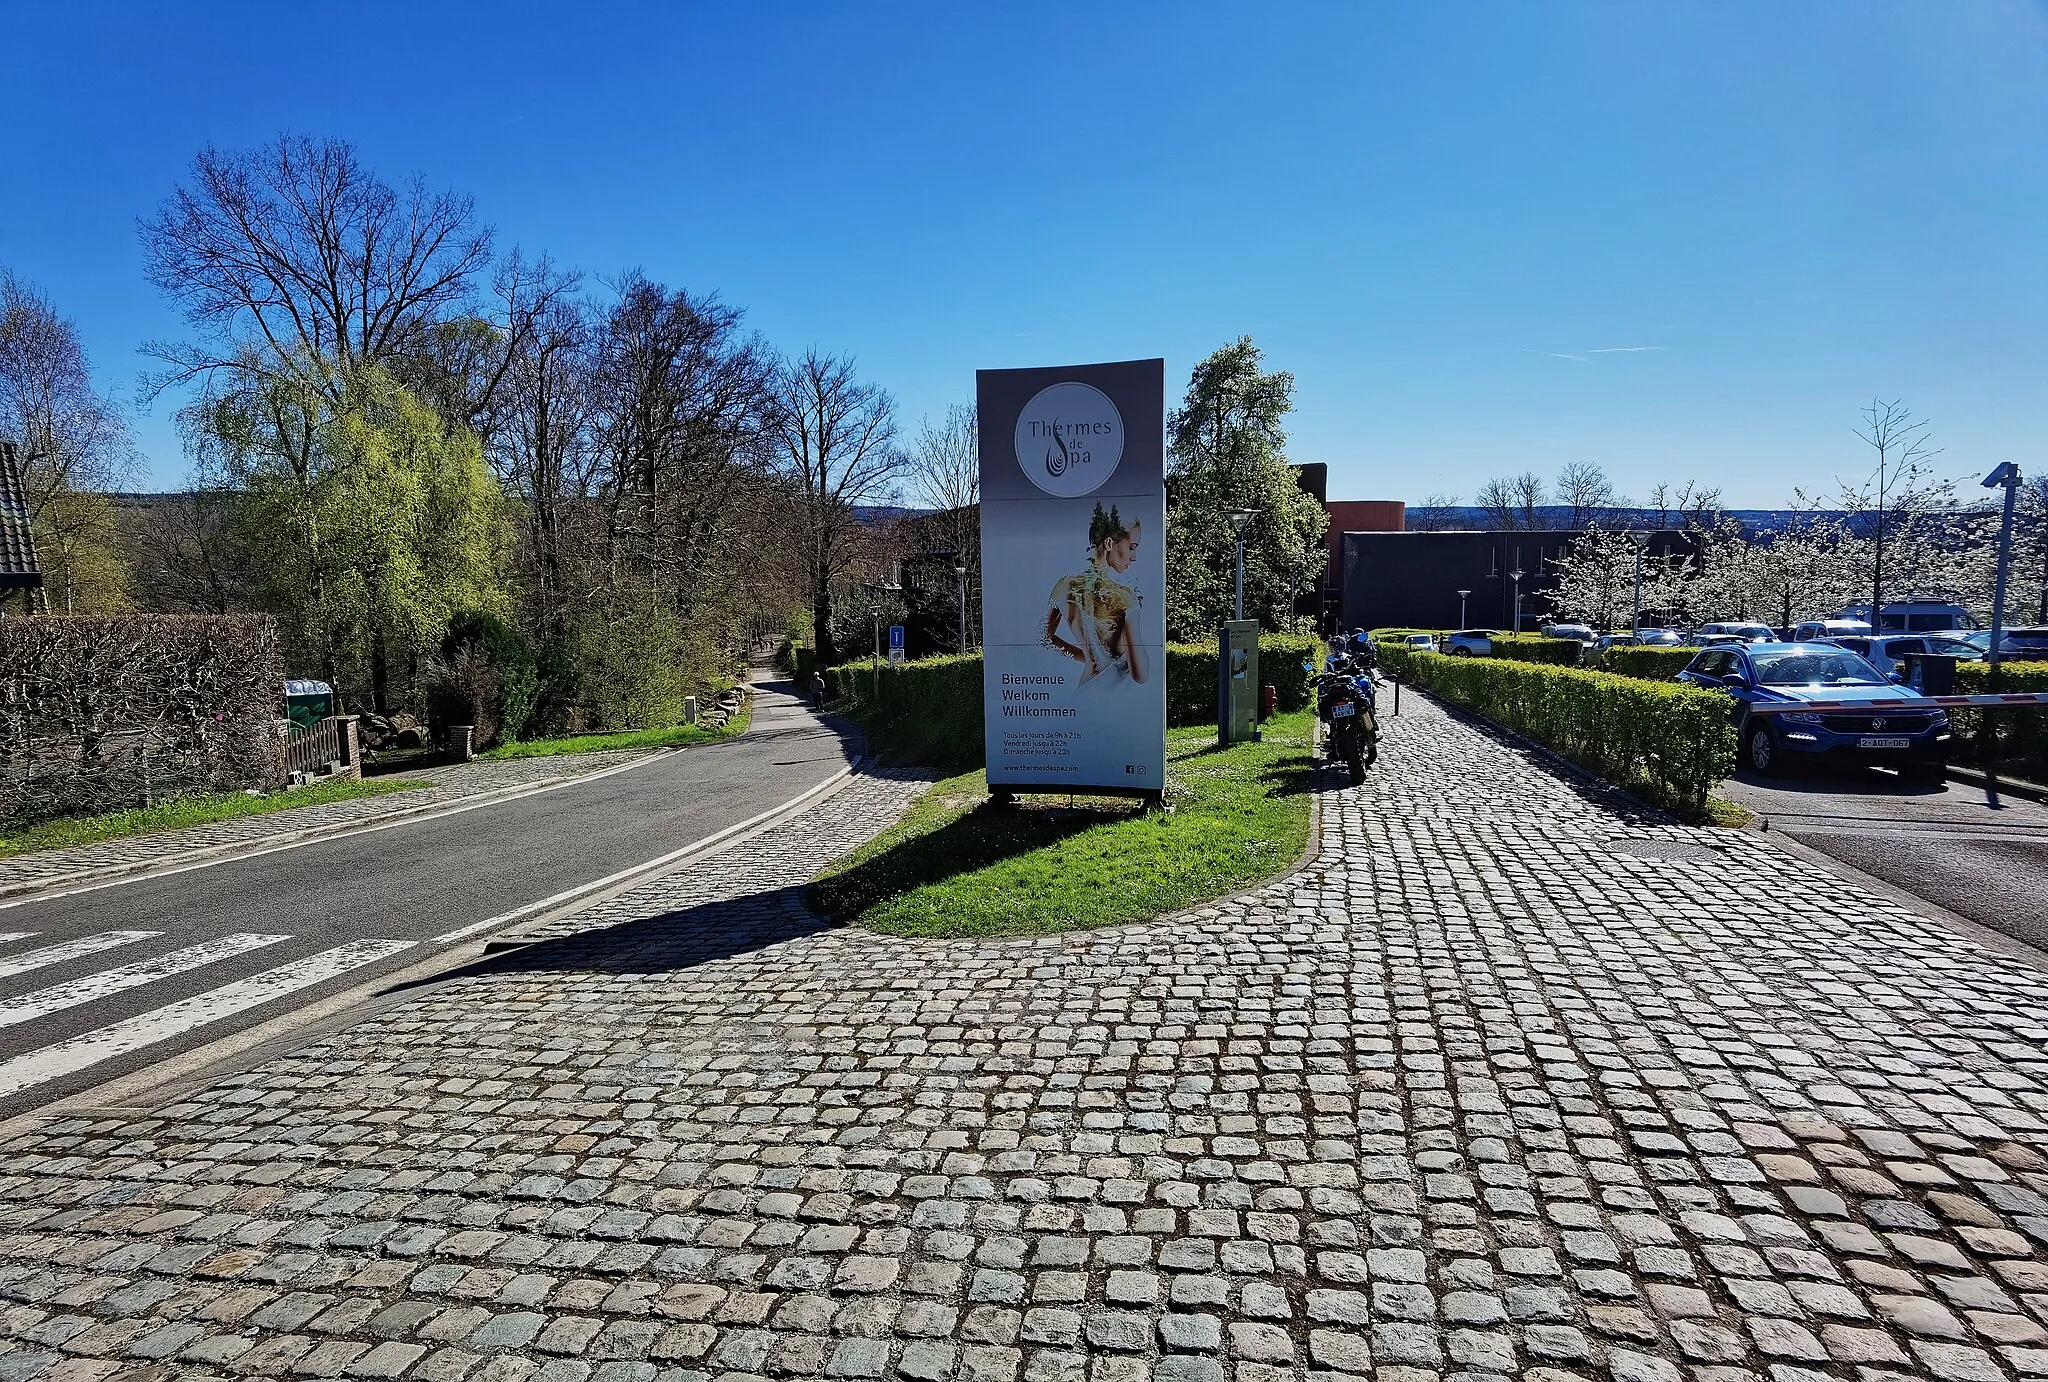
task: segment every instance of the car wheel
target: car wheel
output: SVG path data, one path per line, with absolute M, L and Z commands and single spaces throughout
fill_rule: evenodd
M 1757 725 L 1749 730 L 1746 737 L 1747 760 L 1750 767 L 1760 775 L 1770 775 L 1779 770 L 1779 759 L 1774 735 L 1767 726 Z
M 1461 646 L 1452 648 L 1450 655 L 1454 657 L 1468 657 L 1472 655 L 1470 649 Z

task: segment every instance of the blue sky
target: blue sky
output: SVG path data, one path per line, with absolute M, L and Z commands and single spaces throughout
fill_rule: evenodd
M 1902 4 L 906 5 L 48 5 L 7 2 L 9 134 L 0 143 L 0 263 L 42 286 L 80 327 L 106 384 L 132 396 L 142 341 L 184 331 L 143 278 L 134 224 L 179 182 L 198 147 L 255 145 L 282 130 L 352 139 L 375 168 L 469 193 L 501 239 L 604 277 L 638 265 L 658 280 L 723 295 L 777 346 L 852 352 L 914 420 L 970 398 L 974 369 L 1165 355 L 1175 391 L 1197 357 L 1244 332 L 1298 378 L 1291 455 L 1331 464 L 1333 497 L 1469 496 L 1486 476 L 1592 459 L 1634 494 L 1660 479 L 1719 482 L 1732 503 L 1766 506 L 1866 467 L 1850 428 L 1874 393 L 1926 414 L 1955 473 L 2048 463 L 2048 11 L 2021 0 Z M 157 486 L 184 474 L 163 403 L 136 425 Z

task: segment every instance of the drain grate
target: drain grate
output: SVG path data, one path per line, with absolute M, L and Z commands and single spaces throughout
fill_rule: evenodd
M 1704 845 L 1690 842 L 1644 838 L 1622 838 L 1609 841 L 1606 847 L 1610 853 L 1624 856 L 1667 861 L 1709 861 L 1719 858 L 1725 851 L 1725 847 Z

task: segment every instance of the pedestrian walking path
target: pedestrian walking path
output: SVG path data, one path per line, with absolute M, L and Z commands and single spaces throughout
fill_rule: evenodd
M 587 775 L 649 756 L 646 750 L 621 750 L 525 759 L 483 760 L 423 768 L 415 775 L 433 784 L 420 789 L 243 817 L 173 830 L 0 858 L 0 896 L 39 886 L 54 886 L 104 872 L 176 864 L 185 859 L 210 855 L 226 847 L 254 848 L 309 832 L 318 833 L 363 825 L 516 788 Z
M 1676 827 L 1412 696 L 1367 784 L 1324 796 L 1320 856 L 1305 870 L 1233 900 L 1145 926 L 1009 942 L 908 942 L 822 927 L 796 904 L 803 879 L 896 814 L 916 783 L 869 777 L 739 852 L 671 875 L 413 1000 L 142 1118 L 76 1118 L 39 1127 L 0 1147 L 0 1379 L 291 1375 L 438 1379 L 955 1378 L 981 1382 L 1221 1382 L 1493 1375 L 1654 1382 L 2022 1379 L 2048 1375 L 2047 976 L 1750 836 Z

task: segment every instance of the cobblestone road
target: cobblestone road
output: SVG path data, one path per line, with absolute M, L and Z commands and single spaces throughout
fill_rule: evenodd
M 153 834 L 125 837 L 93 844 L 38 851 L 0 860 L 0 891 L 56 882 L 73 875 L 106 869 L 174 863 L 188 855 L 226 845 L 257 847 L 271 837 L 358 824 L 506 789 L 584 775 L 648 756 L 636 750 L 505 760 L 483 760 L 424 768 L 404 775 L 433 783 L 427 788 L 239 818 Z
M 592 920 L 612 924 L 535 946 L 150 1117 L 49 1124 L 0 1151 L 0 1379 L 291 1375 L 438 1379 L 955 1378 L 978 1382 L 1217 1382 L 1501 1375 L 1656 1382 L 1932 1377 L 1952 1382 L 2048 1376 L 2045 976 L 1747 837 L 1683 830 L 1565 779 L 1414 697 L 1367 787 L 1326 796 L 1321 860 L 1294 877 L 1175 921 L 1017 943 L 912 943 L 818 928 L 793 905 L 791 885 L 897 810 L 913 784 L 868 780 L 749 850 L 749 875 L 693 868 Z

